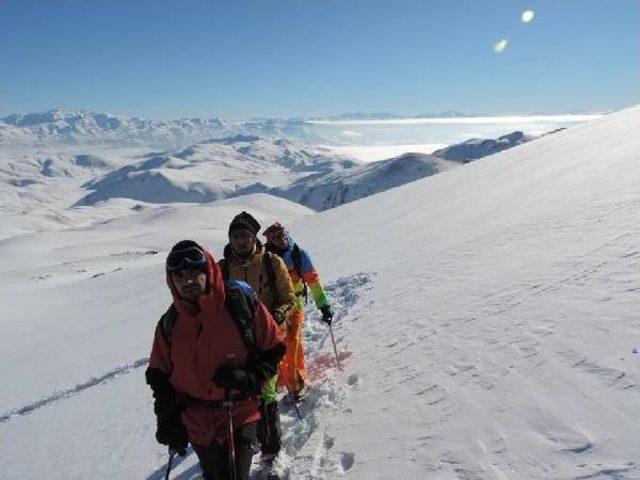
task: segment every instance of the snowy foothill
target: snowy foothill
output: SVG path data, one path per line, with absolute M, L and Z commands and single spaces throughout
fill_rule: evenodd
M 0 239 L 43 229 L 63 228 L 81 225 L 83 220 L 88 222 L 141 211 L 152 205 L 178 203 L 205 203 L 239 195 L 264 192 L 272 188 L 288 185 L 305 176 L 349 169 L 359 165 L 357 161 L 294 140 L 280 139 L 270 140 L 255 136 L 239 135 L 203 141 L 189 146 L 157 151 L 150 147 L 111 147 L 103 145 L 79 145 L 11 146 L 0 151 L 0 217 Z
M 286 186 L 272 189 L 268 192 L 286 198 L 319 211 L 333 208 L 422 178 L 433 175 L 457 166 L 458 164 L 434 156 L 417 153 L 406 153 L 397 157 L 386 160 L 366 164 L 343 170 L 317 174 L 304 177 Z
M 278 466 L 293 479 L 389 479 L 393 478 L 474 479 L 639 479 L 640 453 L 636 424 L 640 414 L 640 364 L 637 313 L 640 296 L 640 189 L 640 107 L 632 107 L 442 172 L 321 212 L 262 192 L 202 204 L 156 203 L 135 199 L 111 198 L 70 208 L 81 197 L 84 183 L 126 167 L 134 156 L 138 171 L 150 152 L 78 158 L 76 151 L 59 160 L 70 174 L 46 176 L 37 157 L 19 167 L 16 160 L 2 171 L 3 223 L 0 239 L 0 352 L 5 388 L 0 402 L 1 478 L 162 478 L 167 451 L 155 443 L 152 398 L 143 376 L 155 324 L 170 300 L 162 263 L 171 244 L 188 237 L 205 244 L 218 258 L 226 240 L 228 221 L 242 209 L 252 212 L 264 226 L 276 219 L 286 222 L 298 241 L 310 251 L 336 306 L 334 329 L 343 369 L 337 371 L 327 330 L 310 305 L 306 335 L 311 391 L 300 407 L 303 421 L 283 402 L 284 451 Z M 198 473 L 192 452 L 177 467 L 173 478 L 190 479 Z M 8 179 L 59 182 L 66 190 L 11 185 Z M 179 173 L 184 159 L 165 151 L 157 156 Z M 198 168 L 198 149 L 214 148 L 203 144 L 190 156 L 191 168 Z M 34 214 L 28 223 L 19 212 L 28 207 Z

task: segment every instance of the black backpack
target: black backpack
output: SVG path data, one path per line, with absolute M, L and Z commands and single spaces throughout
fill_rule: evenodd
M 254 316 L 258 299 L 256 294 L 252 287 L 244 281 L 234 280 L 225 280 L 225 307 L 233 319 L 239 332 L 245 346 L 252 356 L 257 353 L 257 343 Z M 158 322 L 162 333 L 166 341 L 170 344 L 172 335 L 173 329 L 178 319 L 178 313 L 173 303 Z

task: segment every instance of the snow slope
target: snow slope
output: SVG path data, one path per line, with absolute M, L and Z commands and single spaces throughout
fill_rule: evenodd
M 285 454 L 281 462 L 294 479 L 379 479 L 412 478 L 447 479 L 629 479 L 640 478 L 638 434 L 640 379 L 637 315 L 640 277 L 640 189 L 640 107 L 634 107 L 463 166 L 318 214 L 266 195 L 236 198 L 204 206 L 160 206 L 136 215 L 67 231 L 38 233 L 0 240 L 0 302 L 4 313 L 0 322 L 0 361 L 4 366 L 4 394 L 0 400 L 0 435 L 10 454 L 0 457 L 1 478 L 161 478 L 165 451 L 154 442 L 151 397 L 142 377 L 153 328 L 169 299 L 162 272 L 162 258 L 173 242 L 190 236 L 221 252 L 228 220 L 241 208 L 255 212 L 265 224 L 278 217 L 289 224 L 299 242 L 309 249 L 327 282 L 338 313 L 334 328 L 344 368 L 340 373 L 333 366 L 327 332 L 313 311 L 306 331 L 312 392 L 302 407 L 303 423 L 284 405 Z M 196 471 L 193 453 L 177 467 L 175 478 L 189 479 Z
M 394 158 L 353 167 L 342 171 L 322 173 L 305 177 L 284 187 L 273 189 L 268 192 L 307 206 L 317 210 L 325 210 L 417 180 L 449 169 L 459 164 L 420 153 L 406 153 Z
M 353 458 L 345 475 L 351 478 L 521 479 L 640 478 L 637 424 L 640 412 L 640 357 L 633 351 L 638 345 L 637 305 L 640 300 L 640 225 L 637 220 L 640 207 L 640 107 L 634 107 L 588 124 L 569 129 L 460 168 L 340 207 L 294 225 L 298 238 L 311 247 L 327 272 L 343 275 L 361 271 L 376 272 L 373 289 L 361 303 L 373 302 L 356 315 L 338 320 L 340 348 L 355 352 L 345 373 L 334 379 L 346 397 L 318 414 L 327 419 L 298 457 L 307 459 L 317 447 L 334 472 L 309 476 L 310 464 L 301 465 L 296 478 L 333 478 L 340 474 L 344 453 Z M 334 239 L 322 236 L 336 230 L 350 233 Z

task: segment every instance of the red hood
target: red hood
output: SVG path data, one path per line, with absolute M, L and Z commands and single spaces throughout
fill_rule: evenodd
M 205 249 L 199 245 L 198 246 L 205 254 L 207 265 L 207 271 L 208 285 L 207 292 L 198 299 L 198 304 L 200 310 L 204 310 L 205 304 L 224 305 L 225 297 L 225 290 L 221 272 L 212 255 Z M 182 299 L 172 281 L 170 273 L 166 271 L 166 280 L 172 295 L 174 304 L 179 314 L 194 315 L 198 310 L 195 305 Z

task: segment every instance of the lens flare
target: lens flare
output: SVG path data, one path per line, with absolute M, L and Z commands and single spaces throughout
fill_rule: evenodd
M 535 12 L 531 10 L 527 10 L 523 12 L 521 17 L 522 21 L 522 22 L 527 23 L 531 22 L 534 18 L 535 16 Z
M 507 48 L 508 44 L 508 40 L 506 39 L 501 39 L 501 40 L 497 42 L 494 46 L 494 51 L 497 53 L 503 53 L 506 48 Z

